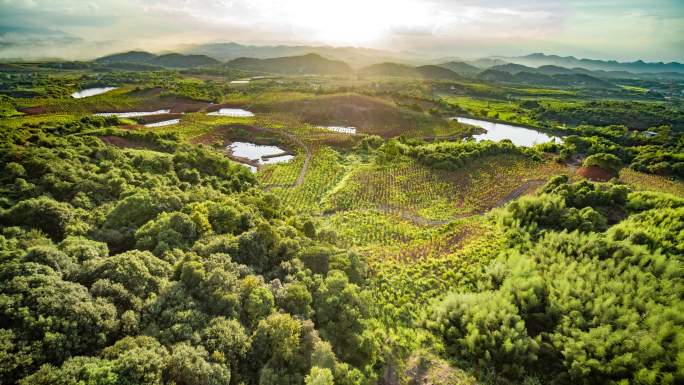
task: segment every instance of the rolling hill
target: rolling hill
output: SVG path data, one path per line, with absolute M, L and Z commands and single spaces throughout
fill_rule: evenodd
M 486 70 L 477 75 L 478 79 L 486 81 L 525 84 L 533 84 L 549 86 L 565 86 L 588 87 L 615 87 L 612 83 L 587 74 L 572 72 L 558 71 L 547 69 L 540 70 L 535 68 L 526 67 L 522 69 L 517 67 L 525 67 L 514 64 L 505 64 L 507 65 L 496 66 Z
M 352 68 L 345 62 L 327 59 L 317 54 L 308 54 L 304 55 L 263 59 L 253 58 L 238 58 L 230 61 L 225 65 L 228 67 L 245 70 L 269 73 L 294 75 L 295 74 L 334 75 L 351 75 L 353 72 Z
M 445 63 L 439 64 L 439 66 L 450 70 L 460 75 L 467 76 L 473 76 L 482 71 L 482 69 L 466 63 L 462 62 L 451 61 Z
M 372 65 L 358 70 L 359 75 L 365 76 L 386 77 L 399 77 L 416 78 L 436 80 L 451 80 L 461 78 L 458 74 L 446 68 L 435 65 L 426 65 L 415 67 L 403 64 L 393 63 L 386 62 Z
M 94 62 L 102 64 L 127 63 L 138 64 L 171 68 L 188 68 L 204 66 L 210 66 L 220 64 L 219 60 L 203 55 L 187 55 L 176 53 L 170 53 L 161 55 L 157 55 L 142 51 L 131 51 L 128 52 L 110 55 L 99 58 Z

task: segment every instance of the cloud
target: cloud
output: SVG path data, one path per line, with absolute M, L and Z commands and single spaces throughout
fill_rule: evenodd
M 0 0 L 0 25 L 15 28 L 22 27 L 60 31 L 76 41 L 53 36 L 44 38 L 70 47 L 69 54 L 80 44 L 90 49 L 106 50 L 108 44 L 111 51 L 124 47 L 154 50 L 172 49 L 183 44 L 216 41 L 235 41 L 254 44 L 311 44 L 358 45 L 376 48 L 417 51 L 429 54 L 471 56 L 493 54 L 521 54 L 533 51 L 542 51 L 566 54 L 611 55 L 620 58 L 682 60 L 684 55 L 684 4 L 679 0 L 596 0 L 591 2 L 575 0 L 311 0 L 116 0 Z M 31 44 L 30 32 L 14 31 L 21 36 L 9 36 L 5 42 L 14 46 Z M 95 54 L 84 50 L 79 57 Z M 0 56 L 6 56 L 5 48 L 0 48 Z

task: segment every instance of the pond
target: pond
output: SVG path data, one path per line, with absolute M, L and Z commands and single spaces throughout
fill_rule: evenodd
M 180 119 L 170 119 L 172 120 L 168 120 L 152 123 L 146 124 L 143 126 L 148 127 L 159 127 L 177 124 L 180 122 Z
M 259 162 L 261 164 L 268 164 L 265 162 L 274 163 L 278 162 L 269 162 L 270 158 L 275 159 L 285 155 L 286 151 L 276 146 L 266 145 L 262 145 L 246 142 L 241 142 L 237 141 L 230 144 L 227 148 L 234 156 L 248 159 Z M 280 155 L 278 157 L 273 157 L 276 155 Z M 266 159 L 261 159 L 266 156 Z
M 136 117 L 140 117 L 158 115 L 167 114 L 171 113 L 169 109 L 152 111 L 142 112 L 117 112 L 97 113 L 94 115 L 103 117 L 114 116 L 123 118 Z
M 532 129 L 500 123 L 462 117 L 457 117 L 452 119 L 454 119 L 461 123 L 469 124 L 483 128 L 488 132 L 481 134 L 472 136 L 478 142 L 484 140 L 499 141 L 507 138 L 517 146 L 531 147 L 536 144 L 544 143 L 561 139 L 557 137 Z
M 287 162 L 293 159 L 295 157 L 289 154 L 285 154 L 286 151 L 279 147 L 267 145 L 262 145 L 246 142 L 232 142 L 227 148 L 233 156 L 249 159 L 257 162 L 261 165 L 268 164 L 273 164 Z M 239 163 L 248 168 L 256 174 L 257 170 L 255 166 L 243 163 Z
M 82 98 L 89 97 L 101 94 L 108 92 L 117 88 L 118 87 L 100 87 L 96 88 L 90 88 L 75 92 L 71 94 L 72 97 L 77 99 Z
M 222 108 L 217 111 L 209 113 L 206 115 L 218 116 L 241 117 L 251 117 L 255 115 L 251 112 L 243 109 L 233 108 Z
M 318 127 L 329 131 L 346 134 L 356 134 L 357 129 L 354 127 L 333 126 L 332 126 L 320 126 Z

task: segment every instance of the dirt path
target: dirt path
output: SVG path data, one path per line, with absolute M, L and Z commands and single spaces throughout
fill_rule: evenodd
M 414 223 L 421 226 L 439 226 L 447 224 L 459 219 L 462 219 L 484 214 L 489 211 L 495 208 L 501 207 L 511 201 L 516 199 L 532 188 L 540 187 L 546 183 L 546 179 L 535 179 L 526 181 L 512 191 L 492 206 L 486 209 L 470 213 L 460 214 L 454 216 L 448 219 L 440 220 L 435 220 L 422 217 L 414 214 L 406 210 L 398 210 L 385 205 L 380 205 L 378 208 L 381 212 L 398 216 L 403 219 Z M 326 215 L 330 215 L 333 213 L 329 213 Z

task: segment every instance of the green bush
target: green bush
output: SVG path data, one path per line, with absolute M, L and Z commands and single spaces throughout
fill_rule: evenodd
M 595 166 L 612 173 L 616 175 L 622 167 L 622 161 L 616 156 L 612 154 L 600 153 L 591 155 L 584 159 L 582 163 L 584 167 L 588 167 Z

